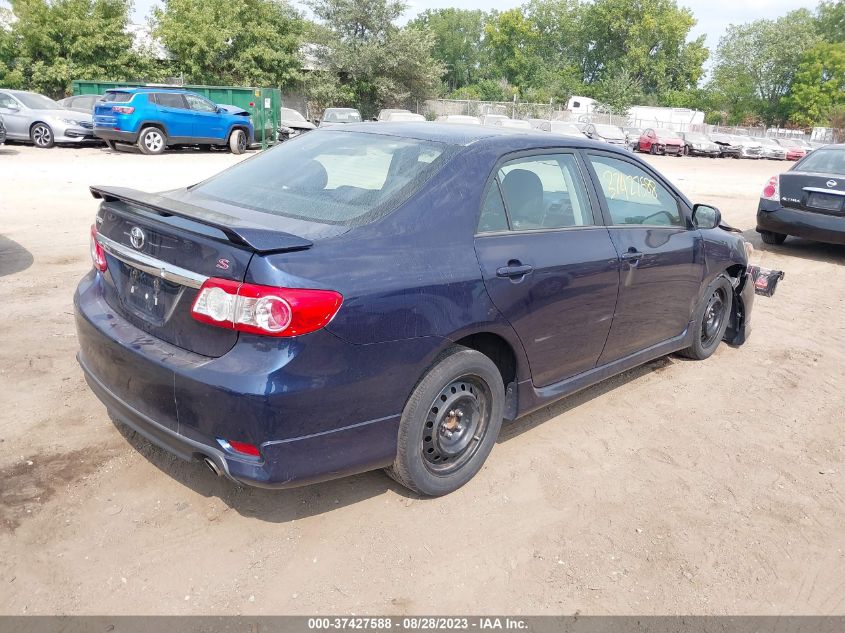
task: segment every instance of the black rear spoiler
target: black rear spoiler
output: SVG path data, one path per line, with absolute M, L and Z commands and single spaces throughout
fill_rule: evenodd
M 263 254 L 307 249 L 313 246 L 312 242 L 298 236 L 264 227 L 244 225 L 242 220 L 233 216 L 207 209 L 160 195 L 122 187 L 91 186 L 90 190 L 94 198 L 110 201 L 120 201 L 149 210 L 159 215 L 168 216 L 176 216 L 194 221 L 220 230 L 230 242 L 248 247 L 257 252 Z

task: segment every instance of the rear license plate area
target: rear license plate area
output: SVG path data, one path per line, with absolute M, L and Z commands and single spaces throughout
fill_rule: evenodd
M 166 281 L 161 278 L 124 264 L 124 281 L 121 296 L 124 303 L 128 308 L 146 320 L 162 325 L 166 319 L 168 311 L 175 301 L 179 286 Z
M 816 193 L 814 192 L 809 194 L 807 205 L 809 207 L 827 211 L 832 211 L 834 212 L 841 211 L 844 198 L 840 196 L 830 195 L 822 193 Z

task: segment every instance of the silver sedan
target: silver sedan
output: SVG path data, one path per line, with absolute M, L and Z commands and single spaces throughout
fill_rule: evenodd
M 92 115 L 66 109 L 48 97 L 32 92 L 0 89 L 0 116 L 4 118 L 7 140 L 30 141 L 38 147 L 48 148 L 57 143 L 77 144 L 89 140 L 94 140 Z

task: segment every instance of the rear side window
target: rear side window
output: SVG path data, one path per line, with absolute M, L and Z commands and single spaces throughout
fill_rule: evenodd
M 508 225 L 506 213 L 498 183 L 498 181 L 494 179 L 485 196 L 480 216 L 478 230 L 479 233 L 503 231 L 508 230 Z
M 167 107 L 183 109 L 187 109 L 187 105 L 182 94 L 170 93 L 155 93 L 154 98 L 157 105 Z
M 112 91 L 110 90 L 105 93 L 102 100 L 106 102 L 127 102 L 132 99 L 133 93 L 118 91 Z
M 556 154 L 529 157 L 511 161 L 500 169 L 497 177 L 500 183 L 512 230 L 554 229 L 589 225 L 593 224 L 592 213 L 577 164 L 572 154 Z
M 411 195 L 458 152 L 458 147 L 448 144 L 367 133 L 348 133 L 332 130 L 324 130 L 305 135 L 257 155 L 194 187 L 192 191 L 207 197 L 270 214 L 331 224 L 357 225 L 364 224 L 392 210 Z
M 675 197 L 649 174 L 644 170 L 629 162 L 605 156 L 590 155 L 589 158 L 598 177 L 601 190 L 604 195 L 613 225 L 684 226 Z

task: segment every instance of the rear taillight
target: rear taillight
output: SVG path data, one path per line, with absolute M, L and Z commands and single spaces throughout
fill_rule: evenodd
M 772 176 L 762 191 L 761 197 L 764 199 L 776 202 L 780 200 L 779 191 L 779 176 Z
M 103 273 L 107 268 L 107 263 L 104 249 L 103 248 L 96 239 L 97 235 L 96 225 L 92 225 L 90 232 L 90 250 L 92 261 L 96 269 Z
M 131 114 L 134 112 L 135 108 L 131 106 L 113 106 L 112 108 L 113 112 L 123 114 Z
M 328 324 L 342 305 L 342 296 L 337 292 L 325 290 L 280 288 L 250 284 L 215 278 L 211 278 L 203 284 L 192 306 L 192 316 L 200 322 L 250 333 L 272 336 L 287 337 L 305 334 L 318 330 Z

